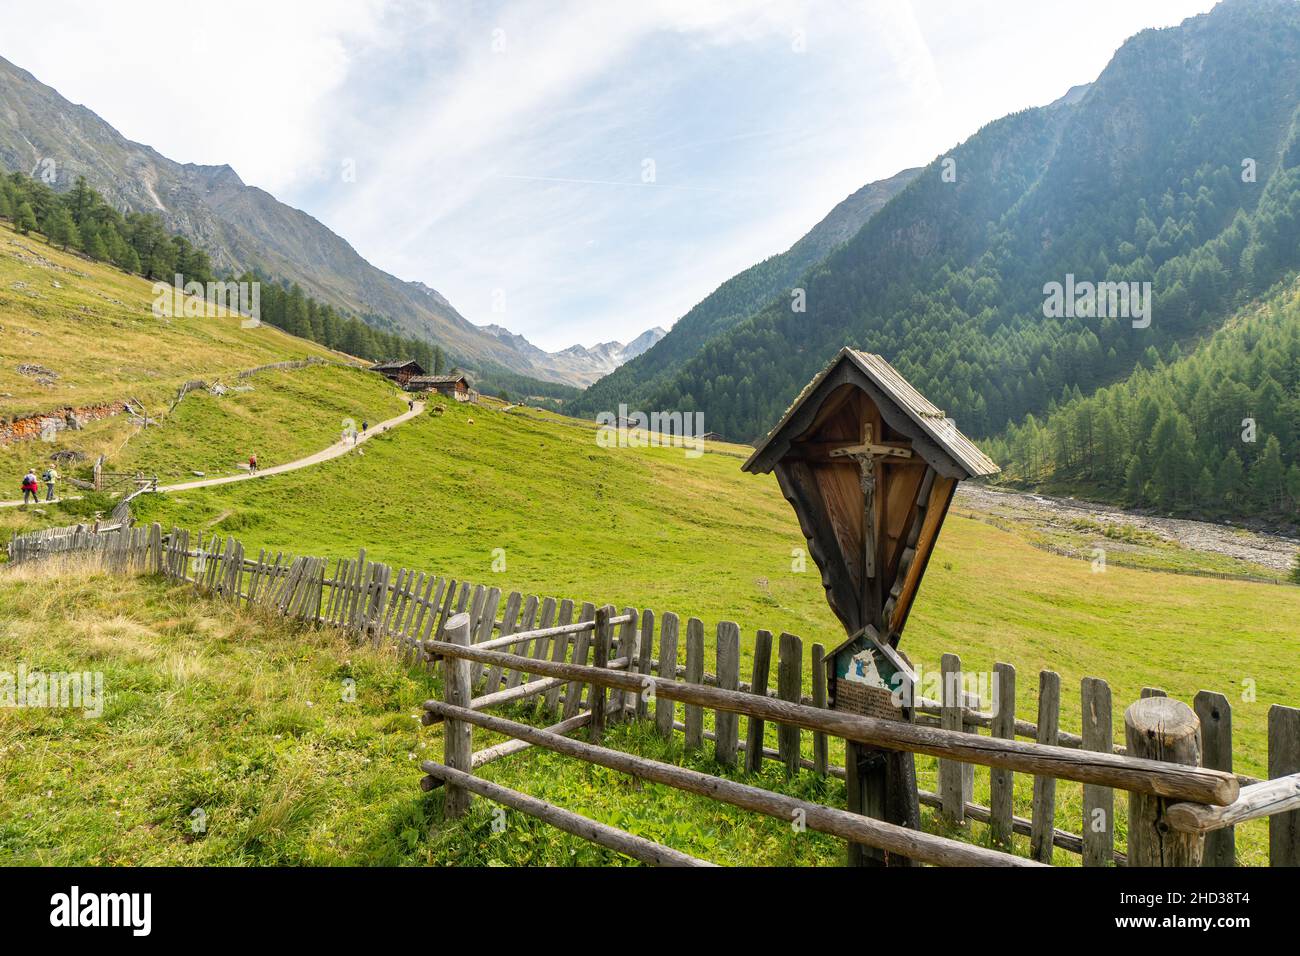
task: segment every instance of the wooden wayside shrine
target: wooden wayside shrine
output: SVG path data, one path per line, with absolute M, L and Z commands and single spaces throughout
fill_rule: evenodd
M 898 694 L 915 675 L 897 646 L 959 480 L 994 474 L 1000 469 L 882 357 L 845 347 L 805 388 L 743 467 L 754 474 L 774 472 L 785 497 L 793 506 L 832 608 L 850 637 L 826 657 L 828 691 L 833 709 L 897 720 L 911 720 L 911 696 Z M 850 743 L 846 750 L 849 809 L 912 829 L 920 828 L 919 807 L 913 756 L 907 752 L 866 749 Z M 905 858 L 858 847 L 853 863 L 905 866 Z

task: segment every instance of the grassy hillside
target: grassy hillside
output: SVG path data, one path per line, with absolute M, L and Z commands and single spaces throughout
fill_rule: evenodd
M 36 234 L 21 236 L 4 223 L 0 226 L 0 415 L 21 415 L 53 408 L 136 397 L 152 412 L 165 408 L 180 384 L 189 379 L 231 376 L 240 369 L 311 356 L 338 359 L 339 355 L 266 326 L 244 330 L 238 317 L 200 318 L 155 318 L 151 282 L 52 247 Z M 39 364 L 58 376 L 47 385 L 17 371 L 18 364 Z
M 137 468 L 165 479 L 191 480 L 197 470 L 212 478 L 243 471 L 250 452 L 257 452 L 260 467 L 268 467 L 305 457 L 338 441 L 347 421 L 359 429 L 364 422 L 376 423 L 406 412 L 408 397 L 380 376 L 364 370 L 336 367 L 314 367 L 308 369 L 260 373 L 236 384 L 251 391 L 232 391 L 220 396 L 204 391 L 189 394 L 159 426 L 140 431 L 110 462 L 114 468 L 132 472 Z
M 0 417 L 15 418 L 76 406 L 128 400 L 139 403 L 161 426 L 144 429 L 122 414 L 89 423 L 84 429 L 57 431 L 54 441 L 30 440 L 0 446 L 0 500 L 16 498 L 19 477 L 28 467 L 43 472 L 52 454 L 73 449 L 84 454 L 83 471 L 100 454 L 107 455 L 110 470 L 140 470 L 166 479 L 191 477 L 194 470 L 213 476 L 229 473 L 254 450 L 265 466 L 308 455 L 338 440 L 344 419 L 379 421 L 404 411 L 405 401 L 391 385 L 369 372 L 337 367 L 316 367 L 288 372 L 267 372 L 239 381 L 238 371 L 311 356 L 337 361 L 343 357 L 268 326 L 245 330 L 239 317 L 155 318 L 151 283 L 52 247 L 36 235 L 22 236 L 0 224 Z M 169 416 L 167 411 L 181 384 L 192 379 L 223 383 L 234 390 L 220 397 L 199 390 L 188 395 Z M 41 515 L 3 515 L 0 525 L 10 529 L 41 522 Z

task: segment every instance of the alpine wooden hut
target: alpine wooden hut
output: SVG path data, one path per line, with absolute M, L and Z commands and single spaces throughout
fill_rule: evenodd
M 381 374 L 405 389 L 412 378 L 425 375 L 425 370 L 415 360 L 396 360 L 379 363 L 371 366 L 370 370 Z
M 846 347 L 808 384 L 742 468 L 751 473 L 775 473 L 782 492 L 794 508 L 831 607 L 849 636 L 827 659 L 829 696 L 833 708 L 884 719 L 911 720 L 910 696 L 897 694 L 914 676 L 908 660 L 896 649 L 956 487 L 961 480 L 994 474 L 1000 469 L 882 357 Z M 902 825 L 920 827 L 914 765 L 910 754 L 870 750 L 849 744 L 847 775 L 850 809 Z M 875 853 L 856 862 L 890 864 L 904 861 Z

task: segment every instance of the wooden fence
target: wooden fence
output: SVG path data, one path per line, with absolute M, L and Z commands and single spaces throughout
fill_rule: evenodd
M 997 707 L 987 712 L 964 690 L 960 659 L 944 655 L 942 700 L 917 699 L 911 722 L 879 720 L 827 709 L 823 645 L 814 643 L 807 658 L 799 636 L 758 630 L 752 639 L 749 680 L 741 681 L 741 630 L 732 621 L 717 624 L 710 648 L 703 621 L 679 615 L 538 597 L 368 561 L 365 553 L 336 561 L 261 551 L 253 559 L 235 539 L 128 525 L 120 527 L 59 529 L 12 539 L 11 561 L 82 551 L 113 571 L 161 574 L 238 605 L 265 608 L 313 625 L 336 627 L 376 646 L 391 645 L 412 665 L 441 670 L 444 699 L 424 702 L 425 723 L 444 722 L 445 762 L 424 762 L 424 788 L 448 787 L 446 810 L 459 813 L 476 793 L 645 862 L 692 865 L 702 862 L 474 776 L 485 765 L 537 746 L 789 821 L 797 813 L 809 829 L 832 834 L 890 860 L 963 865 L 1023 865 L 1050 862 L 1053 847 L 1080 854 L 1084 865 L 1232 865 L 1235 861 L 1233 825 L 1268 816 L 1272 865 L 1300 865 L 1300 710 L 1275 704 L 1269 712 L 1268 781 L 1232 774 L 1231 710 L 1225 697 L 1202 691 L 1188 708 L 1151 687 L 1125 712 L 1126 746 L 1114 746 L 1111 690 L 1103 680 L 1082 681 L 1080 733 L 1060 729 L 1060 679 L 1050 670 L 1040 673 L 1036 721 L 1016 718 L 1016 669 L 1002 663 L 994 667 Z M 973 820 L 990 826 L 994 848 L 973 845 L 603 747 L 607 725 L 624 720 L 652 721 L 662 735 L 682 735 L 687 749 L 711 748 L 719 764 L 752 772 L 774 760 L 789 774 L 846 775 L 830 758 L 833 740 L 938 757 L 938 786 L 919 797 L 953 824 Z M 1056 828 L 1057 780 L 1083 784 L 1083 811 L 1078 834 Z M 530 701 L 549 719 L 543 728 L 489 714 L 487 710 Z M 1031 817 L 1012 814 L 1014 773 L 1034 776 Z M 1128 792 L 1128 846 L 1122 853 L 1115 846 L 1115 789 Z M 972 802 L 975 767 L 989 768 L 989 807 Z M 474 751 L 473 727 L 507 735 L 507 741 Z M 1009 854 L 1013 833 L 1030 837 L 1030 859 Z

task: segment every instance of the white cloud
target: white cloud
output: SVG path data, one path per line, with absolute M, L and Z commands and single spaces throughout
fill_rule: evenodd
M 371 43 L 386 0 L 313 0 L 309 3 L 279 3 L 260 0 L 226 0 L 211 4 L 179 4 L 172 0 L 135 0 L 107 3 L 96 0 L 66 0 L 56 6 L 7 0 L 0 4 L 0 53 L 73 101 L 87 106 L 129 138 L 144 143 L 176 161 L 232 165 L 246 181 L 274 191 L 286 189 L 320 165 L 322 121 L 332 93 L 347 80 L 352 47 Z

